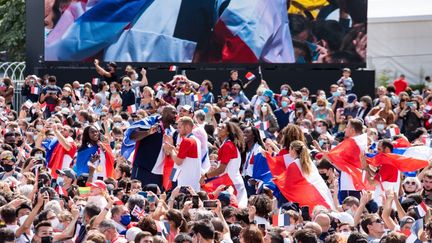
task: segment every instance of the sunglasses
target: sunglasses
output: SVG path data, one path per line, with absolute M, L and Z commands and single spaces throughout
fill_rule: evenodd
M 380 224 L 384 223 L 383 222 L 383 220 L 379 218 L 374 221 L 373 222 Z
M 405 184 L 410 185 L 415 185 L 417 184 L 413 181 L 408 181 L 406 182 L 405 183 Z

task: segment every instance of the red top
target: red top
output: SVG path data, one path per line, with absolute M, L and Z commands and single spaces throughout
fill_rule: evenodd
M 192 138 L 183 138 L 183 139 L 180 144 L 179 150 L 177 156 L 177 157 L 181 159 L 185 159 L 186 157 L 193 158 L 198 158 L 198 147 L 196 141 Z
M 394 80 L 394 83 L 396 95 L 399 95 L 399 93 L 405 91 L 408 86 L 408 82 L 404 79 L 397 79 L 399 80 Z
M 237 149 L 235 145 L 232 141 L 226 141 L 219 150 L 218 153 L 218 160 L 223 164 L 228 164 L 231 159 L 233 159 L 237 158 Z

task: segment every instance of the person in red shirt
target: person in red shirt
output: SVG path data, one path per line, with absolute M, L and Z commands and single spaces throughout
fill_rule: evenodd
M 396 95 L 399 95 L 399 93 L 404 91 L 406 90 L 408 86 L 408 82 L 405 79 L 405 75 L 401 74 L 397 80 L 394 80 L 393 84 L 395 88 Z

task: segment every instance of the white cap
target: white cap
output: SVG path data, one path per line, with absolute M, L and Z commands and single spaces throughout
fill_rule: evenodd
M 350 225 L 354 226 L 354 220 L 352 216 L 349 213 L 345 212 L 331 212 L 330 215 L 334 218 L 338 219 L 341 223 L 348 223 Z
M 143 231 L 139 228 L 137 227 L 132 227 L 130 228 L 126 231 L 126 235 L 125 235 L 127 240 L 130 241 L 134 241 L 136 237 L 137 234 Z

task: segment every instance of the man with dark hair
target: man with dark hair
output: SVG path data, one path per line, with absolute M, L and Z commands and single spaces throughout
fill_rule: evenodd
M 40 243 L 44 242 L 45 243 L 49 243 L 53 241 L 53 229 L 51 223 L 48 221 L 41 221 L 43 222 L 39 222 L 35 227 L 35 233 L 33 237 L 32 242 L 36 243 Z
M 294 239 L 299 243 L 317 243 L 318 241 L 318 240 L 315 233 L 310 229 L 304 229 L 297 231 L 294 235 Z
M 192 228 L 194 242 L 200 242 L 209 243 L 213 242 L 215 231 L 214 227 L 211 222 L 205 220 L 201 220 L 194 223 L 194 224 Z
M 51 113 L 55 111 L 55 108 L 58 104 L 60 100 L 59 98 L 62 93 L 62 89 L 56 85 L 57 80 L 55 76 L 49 76 L 48 79 L 48 85 L 41 91 L 39 102 L 42 103 L 46 102 L 46 108 L 44 113 L 45 117 L 45 118 L 49 118 L 51 115 Z
M 429 207 L 432 207 L 432 170 L 429 170 L 425 172 L 421 181 L 422 181 L 422 187 L 423 189 L 421 193 L 423 200 Z
M 183 233 L 181 233 L 177 235 L 174 240 L 174 243 L 192 243 L 194 242 L 192 238 L 187 234 Z
M 2 219 L 6 225 L 6 227 L 12 226 L 16 226 L 16 211 L 14 207 L 8 206 L 4 206 L 1 210 L 0 214 Z
M 86 236 L 87 232 L 85 225 L 89 224 L 91 218 L 98 215 L 101 211 L 101 210 L 96 204 L 92 203 L 87 203 L 84 209 L 84 214 L 83 219 L 84 221 L 80 228 L 78 235 L 75 242 L 78 243 L 79 243 L 83 242 Z M 107 210 L 106 208 L 103 210 Z
M 0 228 L 0 238 L 2 243 L 9 243 L 16 242 L 16 238 L 14 233 L 11 229 L 5 228 Z
M 328 186 L 332 185 L 335 179 L 334 167 L 327 159 L 323 159 L 317 164 L 317 168 L 319 172 L 319 173 Z
M 124 205 L 115 205 L 111 210 L 111 219 L 113 220 L 117 231 L 122 234 L 123 232 L 127 230 L 127 226 L 128 226 L 131 220 L 131 216 L 130 216 L 128 208 Z
M 258 194 L 260 195 L 255 195 L 249 198 L 248 204 L 249 212 L 249 221 L 251 222 L 255 222 L 256 225 L 262 224 L 266 225 L 266 229 L 267 228 L 271 227 L 268 221 L 268 216 L 272 209 L 272 202 L 270 198 L 266 195 L 262 194 Z
M 384 235 L 385 229 L 383 220 L 376 214 L 367 214 L 363 219 L 361 222 L 361 226 L 363 230 L 368 236 L 367 240 L 369 243 L 373 242 L 371 243 L 379 242 L 382 236 Z
M 367 236 L 359 232 L 352 232 L 348 238 L 347 241 L 347 243 L 365 243 L 369 242 L 367 240 Z

